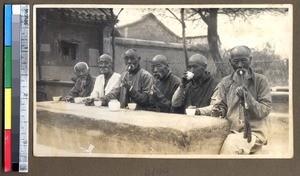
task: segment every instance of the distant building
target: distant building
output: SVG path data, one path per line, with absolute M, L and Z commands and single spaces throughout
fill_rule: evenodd
M 145 15 L 141 18 L 141 19 L 129 24 L 124 25 L 116 28 L 116 30 L 120 33 L 121 37 L 126 38 L 131 38 L 145 40 L 158 41 L 162 41 L 168 43 L 182 43 L 182 38 L 177 35 L 166 26 L 159 20 L 158 20 L 154 14 L 150 13 Z M 202 45 L 207 46 L 207 36 L 194 36 L 190 37 L 186 37 L 186 43 L 189 44 L 198 45 Z
M 140 39 L 144 40 L 161 41 L 172 43 L 177 43 L 178 37 L 177 35 L 168 28 L 161 22 L 151 13 L 149 13 L 141 18 L 141 19 L 132 23 L 124 25 L 124 26 L 117 27 L 116 30 L 118 30 L 121 36 L 121 37 L 128 38 Z

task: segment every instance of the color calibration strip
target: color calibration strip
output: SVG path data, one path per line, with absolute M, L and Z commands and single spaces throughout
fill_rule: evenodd
M 28 123 L 29 115 L 28 107 L 29 103 L 29 26 L 29 5 L 23 4 L 6 4 L 4 7 L 4 13 L 5 17 L 4 22 L 5 27 L 4 34 L 4 84 L 5 88 L 4 97 L 4 105 L 5 109 L 4 116 L 5 125 L 4 152 L 4 171 L 7 172 L 11 171 L 28 172 L 28 149 L 29 127 Z
M 5 5 L 4 8 L 5 17 L 4 18 L 4 51 L 4 85 L 5 89 L 4 96 L 4 126 L 5 124 L 4 131 L 4 171 L 7 172 L 11 171 L 11 165 L 12 167 L 11 158 L 11 130 L 12 108 L 12 70 L 11 72 L 12 66 L 12 13 L 12 5 Z

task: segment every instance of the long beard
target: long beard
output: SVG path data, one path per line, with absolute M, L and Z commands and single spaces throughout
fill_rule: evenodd
M 82 88 L 86 88 L 90 81 L 90 77 L 89 76 L 85 77 L 87 78 L 81 79 L 81 82 L 80 87 Z
M 248 70 L 247 69 L 243 69 L 244 68 L 240 69 L 237 69 L 235 73 L 234 72 L 234 77 L 233 77 L 235 81 L 237 81 L 239 85 L 245 85 L 246 81 L 249 77 L 250 75 Z
M 85 88 L 87 83 L 87 82 L 88 81 L 85 80 L 81 81 L 80 87 L 83 88 Z

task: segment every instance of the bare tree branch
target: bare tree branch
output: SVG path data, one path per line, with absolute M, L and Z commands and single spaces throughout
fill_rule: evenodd
M 122 7 L 116 16 L 115 21 L 117 19 L 120 14 L 123 10 L 123 9 Z
M 175 18 L 176 19 L 181 23 L 182 23 L 182 21 L 168 8 L 165 9 L 172 14 Z
M 218 14 L 222 14 L 227 15 L 230 19 L 231 21 L 236 19 L 238 17 L 243 18 L 241 19 L 247 20 L 249 17 L 257 15 L 260 15 L 264 13 L 270 13 L 274 15 L 282 15 L 287 13 L 288 9 L 282 8 L 221 8 L 218 12 Z
M 205 13 L 207 12 L 200 9 L 193 9 L 194 11 L 200 15 L 202 20 L 207 24 L 209 23 L 209 22 Z

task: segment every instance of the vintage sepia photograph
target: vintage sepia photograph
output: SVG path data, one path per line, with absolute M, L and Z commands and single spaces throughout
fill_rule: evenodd
M 34 157 L 109 157 L 136 158 L 267 158 L 292 158 L 294 153 L 293 142 L 292 88 L 293 10 L 292 5 L 149 5 L 49 5 L 33 5 L 33 50 L 34 100 L 33 145 Z

